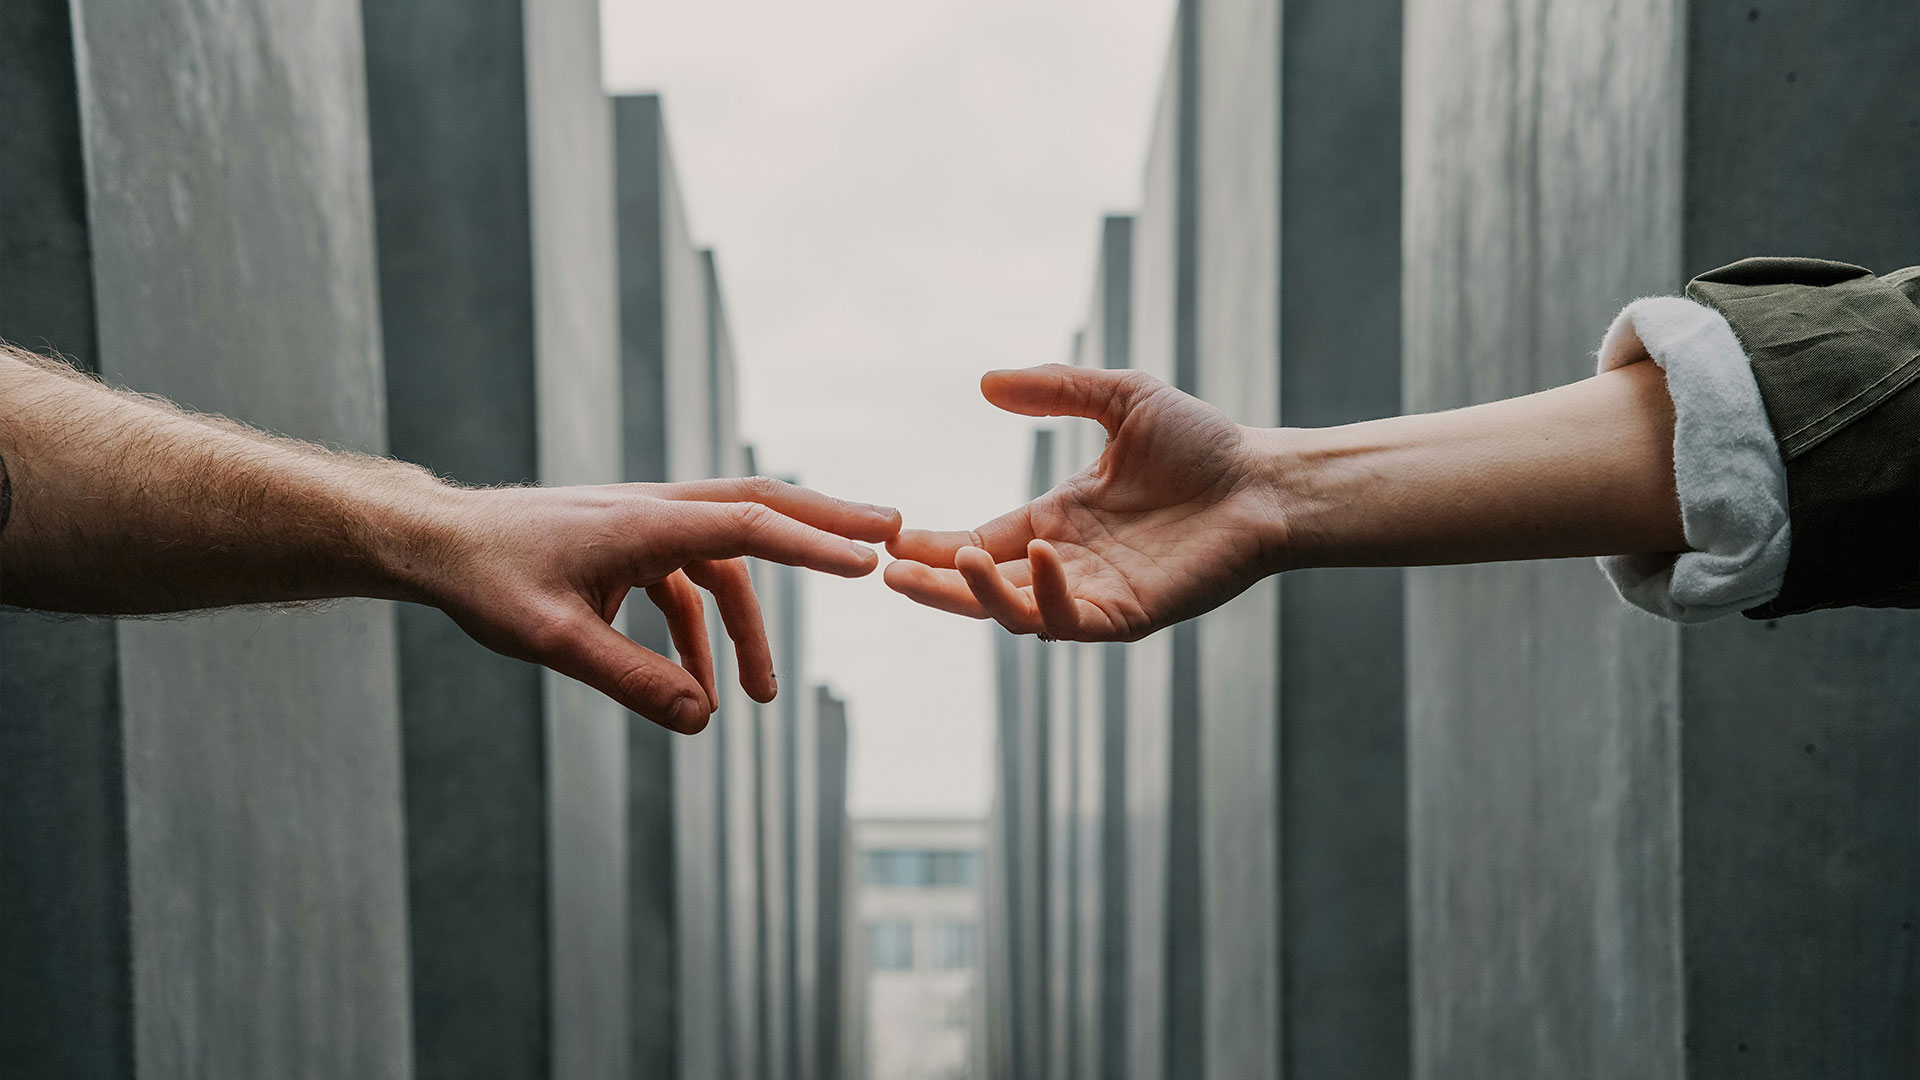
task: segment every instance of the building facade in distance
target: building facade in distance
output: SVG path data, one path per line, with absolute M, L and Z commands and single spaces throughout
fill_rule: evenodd
M 977 992 L 980 966 L 981 860 L 985 825 L 981 820 L 945 818 L 872 818 L 853 820 L 858 922 L 853 947 L 858 979 L 864 984 L 865 1011 L 864 1076 L 870 1080 L 970 1080 L 986 1075 L 977 1047 Z

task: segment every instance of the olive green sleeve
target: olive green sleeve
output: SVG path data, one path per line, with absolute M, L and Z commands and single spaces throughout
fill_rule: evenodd
M 1687 296 L 1722 313 L 1748 356 L 1786 470 L 1791 547 L 1784 585 L 1775 599 L 1745 612 L 1762 619 L 1837 606 L 1920 607 L 1920 388 L 1920 266 L 1881 277 L 1857 266 L 1811 259 L 1754 258 L 1703 274 L 1688 285 Z

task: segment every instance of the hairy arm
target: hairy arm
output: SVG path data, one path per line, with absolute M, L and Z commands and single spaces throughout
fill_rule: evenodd
M 775 694 L 770 653 L 743 557 L 752 556 L 847 576 L 869 573 L 878 561 L 868 546 L 897 532 L 898 514 L 758 478 L 679 484 L 470 490 L 450 485 L 411 465 L 285 439 L 104 385 L 63 365 L 0 346 L 0 453 L 11 481 L 11 519 L 0 532 L 0 604 L 77 613 L 138 614 L 361 595 L 439 606 L 482 644 L 584 681 L 648 718 L 685 732 L 703 727 L 717 700 L 701 590 L 712 594 L 739 655 L 742 685 L 759 701 Z M 610 626 L 630 590 L 643 588 L 666 615 L 682 664 L 674 664 L 625 638 Z
M 1240 426 L 1212 407 L 1145 374 L 1053 366 L 987 375 L 982 392 L 999 407 L 1030 416 L 1083 416 L 1103 423 L 1110 438 L 1098 462 L 1029 504 L 969 532 L 904 531 L 888 545 L 899 560 L 887 568 L 887 584 L 920 603 L 979 618 L 994 618 L 1011 630 L 1077 640 L 1131 640 L 1217 607 L 1266 575 L 1310 566 L 1411 565 L 1681 551 L 1686 548 L 1673 470 L 1673 409 L 1661 370 L 1652 363 L 1635 363 L 1593 378 L 1530 396 L 1442 413 L 1398 417 L 1328 429 L 1259 429 Z

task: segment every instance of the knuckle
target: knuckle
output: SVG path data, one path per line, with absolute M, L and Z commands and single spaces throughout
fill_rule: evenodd
M 752 539 L 766 536 L 776 528 L 780 518 L 779 514 L 766 506 L 755 502 L 739 503 L 735 512 L 736 519 L 745 537 Z
M 548 657 L 570 651 L 579 638 L 572 617 L 558 612 L 546 612 L 534 615 L 523 631 L 523 638 L 528 649 L 537 656 Z
M 789 485 L 771 477 L 756 475 L 741 479 L 741 488 L 747 498 L 757 501 L 778 498 L 785 493 Z

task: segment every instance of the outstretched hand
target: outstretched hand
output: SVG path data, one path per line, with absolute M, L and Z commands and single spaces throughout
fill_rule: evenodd
M 897 511 L 844 501 L 780 482 L 756 477 L 671 484 L 631 484 L 597 487 L 500 489 L 458 492 L 435 552 L 424 561 L 423 599 L 440 607 L 477 641 L 503 654 L 539 663 L 595 688 L 634 712 L 673 730 L 691 734 L 704 728 L 719 700 L 701 590 L 712 593 L 736 651 L 741 685 L 756 701 L 771 701 L 776 691 L 774 668 L 762 617 L 743 555 L 854 578 L 871 572 L 879 560 L 869 544 L 893 537 L 900 523 Z M 681 665 L 637 644 L 611 626 L 626 596 L 637 587 L 664 613 Z
M 1050 365 L 1023 370 L 991 372 L 981 380 L 983 395 L 1001 409 L 1028 416 L 1076 416 L 1100 421 L 1109 442 L 1097 462 L 1026 505 L 968 532 L 903 531 L 887 543 L 896 560 L 884 572 L 888 586 L 921 604 L 976 618 L 993 618 L 1011 631 L 1070 641 L 1132 640 L 1217 607 L 1272 571 L 1283 531 L 1280 509 L 1264 476 L 1266 457 L 1254 446 L 1261 433 L 1241 427 L 1219 410 L 1142 372 Z

